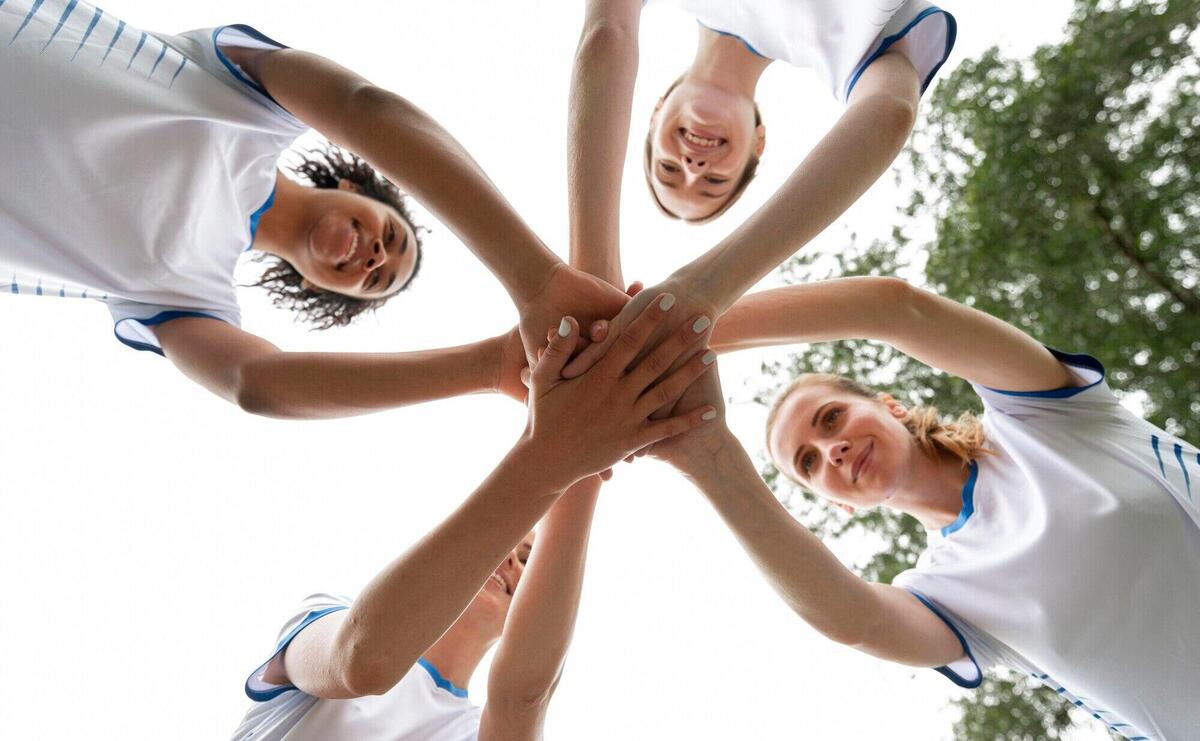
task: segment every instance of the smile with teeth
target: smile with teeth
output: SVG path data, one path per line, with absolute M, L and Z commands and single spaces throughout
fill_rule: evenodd
M 498 586 L 504 591 L 511 596 L 512 593 L 506 581 L 497 573 L 493 573 L 490 578 L 491 580 L 495 581 Z
M 350 244 L 346 250 L 335 263 L 335 267 L 339 269 L 345 266 L 351 260 L 357 249 L 360 237 L 360 232 L 356 223 L 352 225 L 353 237 Z
M 682 131 L 683 138 L 690 143 L 703 148 L 716 148 L 725 140 L 721 139 L 712 139 L 699 136 L 684 128 Z
M 858 458 L 853 465 L 852 472 L 852 481 L 856 482 L 862 473 L 873 451 L 874 442 L 870 442 L 866 449 Z

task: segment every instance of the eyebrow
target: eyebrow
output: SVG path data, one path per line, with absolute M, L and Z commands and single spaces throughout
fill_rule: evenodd
M 676 184 L 669 182 L 665 180 L 656 172 L 654 174 L 655 180 L 659 182 L 662 186 L 673 189 L 678 187 Z
M 824 409 L 834 402 L 827 402 L 817 409 L 813 416 L 811 424 L 812 427 L 816 427 L 819 418 L 823 409 Z

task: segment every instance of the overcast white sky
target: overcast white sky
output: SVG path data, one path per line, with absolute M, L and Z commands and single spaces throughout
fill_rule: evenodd
M 317 590 L 354 594 L 374 572 L 440 519 L 489 472 L 523 427 L 524 409 L 503 397 L 469 397 L 339 422 L 282 422 L 251 417 L 198 389 L 157 356 L 129 351 L 113 339 L 107 311 L 98 303 L 44 297 L 0 298 L 0 494 L 0 725 L 6 738 L 207 739 L 229 736 L 247 705 L 241 683 L 273 646 L 277 630 L 299 599 Z M 694 739 L 949 739 L 951 685 L 933 672 L 886 665 L 821 639 L 782 606 L 697 492 L 655 461 L 622 468 L 601 497 L 575 646 L 549 718 L 549 739 L 680 738 Z M 171 32 L 235 22 L 248 23 L 287 44 L 326 55 L 419 103 L 461 140 L 550 247 L 565 255 L 565 110 L 569 73 L 583 2 L 349 2 L 272 2 L 111 0 L 104 9 L 140 27 Z M 759 86 L 769 143 L 758 181 L 716 226 L 686 227 L 658 218 L 642 185 L 637 148 L 653 101 L 692 57 L 696 24 L 675 10 L 653 6 L 646 11 L 623 213 L 625 277 L 653 282 L 719 239 L 773 191 L 841 110 L 811 75 L 776 63 Z M 500 287 L 446 229 L 432 225 L 425 265 L 414 289 L 353 328 L 310 334 L 252 290 L 243 290 L 244 326 L 288 349 L 398 351 L 466 342 L 507 330 L 517 318 Z M 1060 36 L 1068 0 L 947 4 L 959 19 L 959 43 L 945 71 L 994 43 L 1021 54 Z M 760 454 L 764 410 L 749 400 L 766 353 L 749 353 L 720 360 L 732 425 L 754 454 Z M 850 232 L 886 235 L 901 196 L 886 178 L 816 242 L 827 249 L 845 243 Z M 469 689 L 477 702 L 485 699 L 486 662 Z

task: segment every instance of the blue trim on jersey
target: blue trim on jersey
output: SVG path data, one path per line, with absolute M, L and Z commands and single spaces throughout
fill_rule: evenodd
M 1090 389 L 1099 384 L 1105 379 L 1106 373 L 1105 368 L 1095 357 L 1085 354 L 1064 353 L 1053 348 L 1045 347 L 1050 353 L 1064 365 L 1079 367 L 1100 373 L 1100 378 L 1093 382 L 1084 386 L 1068 386 L 1050 390 L 1032 391 L 1012 391 L 986 387 L 990 391 L 1008 396 L 1021 397 L 1052 398 L 1069 398 Z
M 129 70 L 143 47 L 148 36 L 148 32 L 142 31 L 139 41 L 132 56 L 127 64 L 126 70 Z
M 468 691 L 458 687 L 451 682 L 445 679 L 431 663 L 423 656 L 419 658 L 417 663 L 427 671 L 435 683 L 439 688 L 447 691 L 457 697 L 464 698 L 468 698 Z
M 117 28 L 101 60 L 100 66 L 102 66 L 109 56 L 115 45 L 121 36 L 126 26 L 125 21 L 119 21 Z
M 761 58 L 766 59 L 771 59 L 757 50 L 745 39 L 739 35 L 734 33 L 721 30 L 706 25 L 697 19 L 697 23 L 703 27 L 720 35 L 733 38 L 740 42 L 748 51 Z
M 249 228 L 251 239 L 245 250 L 251 249 L 255 238 L 261 216 L 269 210 L 273 205 L 277 187 L 273 186 L 271 192 L 265 202 L 255 211 L 249 216 Z
M 172 87 L 175 81 L 186 65 L 188 61 L 188 57 L 182 57 L 182 61 L 180 65 L 172 77 L 170 83 L 168 84 L 168 88 Z
M 965 638 L 959 630 L 943 613 L 921 594 L 913 590 L 906 590 L 937 616 L 953 633 L 960 643 L 965 654 L 975 667 L 979 675 L 977 679 L 973 681 L 966 680 L 946 666 L 934 667 L 934 670 L 945 676 L 958 686 L 969 689 L 974 689 L 981 685 L 983 678 L 983 672 L 972 652 Z
M 72 63 L 73 62 L 99 22 L 103 14 L 102 9 L 96 8 L 95 12 L 76 49 L 71 58 Z
M 1183 473 L 1185 485 L 1189 500 L 1191 499 L 1190 476 L 1183 457 L 1182 449 L 1182 445 L 1178 443 L 1175 443 L 1174 448 L 1174 452 Z
M 166 44 L 160 40 L 162 48 L 147 77 L 147 80 L 151 79 L 154 73 L 165 56 L 168 48 Z
M 1159 439 L 1157 435 L 1151 435 L 1151 446 L 1160 468 L 1160 475 L 1165 478 L 1165 466 L 1161 454 L 1159 444 Z
M 207 318 L 219 321 L 224 321 L 220 317 L 196 311 L 170 310 L 161 312 L 151 317 L 144 319 L 129 317 L 120 320 L 114 324 L 114 336 L 123 344 L 139 351 L 146 351 L 155 353 L 161 356 L 165 356 L 160 347 L 124 338 L 117 331 L 117 327 L 121 322 L 133 321 L 149 327 L 179 318 Z
M 946 40 L 941 60 L 936 64 L 922 82 L 921 93 L 923 94 L 949 56 L 956 42 L 957 30 L 957 23 L 954 16 L 938 7 L 933 6 L 923 11 L 897 33 L 883 39 L 879 48 L 873 53 L 855 70 L 842 98 L 848 99 L 854 87 L 865 70 L 894 44 L 910 32 L 918 23 L 934 14 L 944 14 L 947 27 Z
M 218 27 L 212 33 L 213 48 L 218 58 L 222 63 L 236 79 L 257 92 L 281 108 L 278 103 L 264 87 L 248 76 L 235 64 L 230 61 L 221 50 L 218 41 L 219 36 L 225 29 L 235 29 L 257 40 L 274 45 L 280 49 L 290 48 L 263 34 L 252 27 L 244 24 L 231 24 Z
M 44 0 L 34 0 L 30 10 L 17 30 L 9 41 L 9 45 L 11 45 L 23 31 L 38 11 Z
M 954 522 L 940 530 L 942 536 L 947 536 L 961 529 L 974 512 L 973 496 L 978 473 L 978 466 L 976 461 L 972 460 L 969 464 L 970 470 L 969 476 L 962 489 L 962 507 L 958 516 Z
M 79 0 L 70 0 L 59 20 L 54 30 L 42 48 L 42 52 L 51 44 L 75 8 Z
M 270 690 L 257 690 L 250 687 L 250 679 L 265 669 L 268 664 L 304 629 L 320 618 L 335 612 L 348 609 L 348 605 L 336 605 L 318 610 L 309 611 L 297 626 L 279 641 L 271 656 L 248 677 L 244 686 L 245 694 L 254 702 L 265 702 L 289 691 L 298 689 L 292 684 L 273 686 Z

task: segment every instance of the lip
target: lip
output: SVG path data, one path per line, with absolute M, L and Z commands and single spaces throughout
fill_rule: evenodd
M 505 593 L 511 596 L 513 594 L 514 588 L 505 577 L 504 575 L 498 572 L 494 572 L 489 578 L 489 581 L 496 582 Z
M 871 457 L 873 453 L 874 442 L 871 441 L 863 452 L 854 463 L 852 467 L 852 482 L 856 483 L 862 473 L 870 462 Z
M 352 221 L 349 235 L 346 240 L 346 244 L 345 248 L 334 264 L 336 270 L 342 270 L 357 257 L 358 251 L 362 241 L 361 230 L 357 222 Z
M 718 151 L 727 143 L 727 139 L 712 131 L 696 129 L 691 127 L 682 127 L 678 132 L 678 140 L 683 148 L 695 154 L 704 155 L 710 155 Z M 718 142 L 711 145 L 698 142 L 694 140 L 697 138 Z

